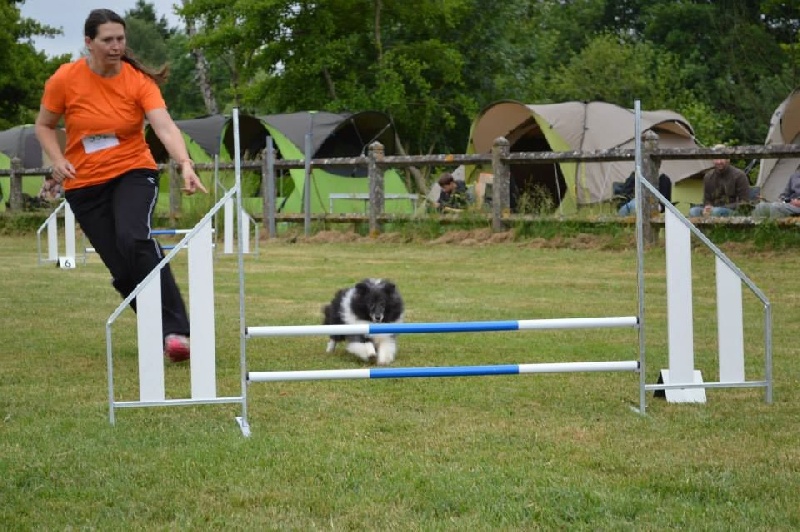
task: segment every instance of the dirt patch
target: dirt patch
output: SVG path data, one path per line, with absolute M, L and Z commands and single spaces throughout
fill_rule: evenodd
M 354 232 L 334 231 L 321 231 L 308 237 L 296 237 L 296 241 L 300 242 L 317 243 L 338 243 L 357 242 L 361 240 L 361 236 Z
M 600 234 L 583 232 L 570 235 L 555 235 L 547 237 L 518 237 L 513 230 L 494 233 L 488 228 L 466 230 L 450 230 L 435 238 L 427 239 L 423 236 L 400 232 L 387 232 L 374 236 L 363 236 L 354 231 L 326 230 L 315 233 L 308 237 L 300 233 L 277 238 L 277 242 L 322 244 L 359 243 L 401 244 L 414 242 L 435 245 L 479 246 L 512 243 L 524 248 L 545 249 L 601 250 L 608 251 L 635 249 L 636 245 L 636 235 L 632 232 L 617 234 Z M 780 255 L 780 252 L 760 249 L 752 242 L 725 242 L 718 245 L 726 254 L 743 255 L 756 254 L 763 256 Z M 658 245 L 663 246 L 663 233 Z
M 513 242 L 515 238 L 513 231 L 509 231 L 494 233 L 489 229 L 476 229 L 474 230 L 461 230 L 449 231 L 429 243 L 434 244 L 456 244 L 466 246 L 482 245 L 496 243 Z

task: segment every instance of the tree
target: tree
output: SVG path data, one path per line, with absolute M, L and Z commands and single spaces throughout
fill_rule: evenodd
M 640 100 L 646 109 L 675 108 L 685 101 L 688 90 L 685 86 L 684 75 L 675 56 L 664 52 L 645 42 L 632 42 L 623 36 L 610 33 L 599 34 L 566 64 L 557 69 L 551 79 L 550 96 L 555 100 L 605 101 L 629 108 L 633 107 L 634 100 Z
M 160 88 L 174 118 L 189 118 L 218 112 L 215 100 L 206 101 L 204 87 L 209 87 L 215 84 L 225 87 L 225 82 L 219 74 L 219 64 L 213 72 L 208 72 L 209 67 L 203 62 L 201 66 L 189 46 L 189 41 L 185 33 L 174 27 L 169 27 L 167 20 L 163 15 L 159 18 L 153 4 L 138 0 L 135 7 L 125 13 L 128 45 L 140 60 L 153 67 L 169 64 L 169 76 L 167 82 Z M 214 89 L 208 89 L 208 93 L 213 95 Z
M 457 124 L 462 131 L 476 108 L 465 87 L 464 60 L 456 42 L 451 42 L 452 30 L 471 12 L 467 1 L 450 0 L 435 3 L 394 1 L 338 0 L 322 3 L 264 0 L 231 3 L 218 0 L 186 0 L 182 14 L 194 17 L 203 28 L 193 43 L 203 48 L 209 56 L 232 58 L 231 77 L 245 107 L 268 113 L 321 109 L 335 111 L 375 109 L 390 113 L 409 152 L 426 152 L 433 149 L 462 151 L 465 143 L 451 144 L 449 140 Z
M 159 67 L 167 63 L 168 57 L 168 47 L 166 41 L 155 24 L 135 17 L 128 17 L 126 20 L 126 33 L 127 45 L 144 64 L 154 67 Z
M 196 58 L 190 48 L 190 38 L 186 35 L 177 33 L 170 38 L 168 45 L 168 63 L 170 67 L 170 75 L 166 83 L 162 87 L 162 92 L 170 110 L 171 115 L 177 119 L 193 118 L 204 115 L 220 113 L 215 95 L 220 95 L 225 98 L 229 98 L 228 92 L 229 80 L 226 66 L 218 61 L 208 64 L 207 69 L 208 83 L 211 90 L 211 101 L 206 101 L 201 87 L 205 84 L 200 81 Z
M 38 111 L 44 83 L 60 64 L 69 60 L 68 55 L 49 58 L 42 52 L 36 51 L 31 38 L 38 36 L 56 35 L 60 31 L 41 24 L 34 20 L 22 17 L 16 5 L 20 1 L 0 2 L 0 129 L 5 129 L 17 125 L 32 122 Z
M 157 14 L 155 9 L 155 5 L 144 0 L 137 0 L 136 4 L 133 9 L 126 11 L 124 16 L 127 24 L 132 17 L 152 25 L 156 29 L 164 41 L 168 40 L 177 32 L 176 28 L 171 28 L 168 21 L 164 15 L 157 19 Z
M 730 142 L 761 143 L 773 109 L 798 82 L 798 32 L 800 17 L 793 2 L 782 0 L 745 0 L 738 2 L 651 0 L 442 0 L 435 2 L 391 0 L 183 0 L 182 15 L 197 22 L 197 35 L 190 39 L 190 47 L 203 49 L 210 63 L 226 64 L 232 102 L 255 112 L 274 113 L 319 109 L 334 111 L 376 109 L 392 114 L 408 153 L 463 151 L 471 122 L 479 108 L 499 99 L 509 98 L 538 104 L 568 99 L 602 99 L 630 107 L 634 99 L 641 99 L 646 108 L 664 107 L 693 115 L 709 137 Z

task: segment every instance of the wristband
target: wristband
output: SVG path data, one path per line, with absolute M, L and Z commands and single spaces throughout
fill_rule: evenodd
M 195 164 L 193 160 L 189 158 L 184 158 L 186 159 L 182 159 L 179 161 L 179 165 L 182 167 L 184 164 L 188 163 L 191 167 L 193 169 L 195 168 Z

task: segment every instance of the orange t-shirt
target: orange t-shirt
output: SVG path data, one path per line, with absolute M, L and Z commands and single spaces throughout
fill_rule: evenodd
M 142 168 L 156 169 L 157 165 L 145 140 L 144 131 L 144 113 L 155 109 L 167 107 L 156 83 L 150 78 L 123 61 L 120 74 L 109 78 L 103 77 L 90 70 L 86 58 L 62 65 L 45 84 L 42 104 L 47 110 L 64 116 L 67 142 L 64 156 L 76 169 L 76 178 L 65 180 L 64 185 L 67 190 L 101 184 L 133 169 Z

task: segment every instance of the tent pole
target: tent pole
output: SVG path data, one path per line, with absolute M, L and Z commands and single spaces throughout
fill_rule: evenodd
M 311 176 L 312 138 L 312 134 L 308 132 L 305 136 L 305 175 L 303 196 L 304 198 L 304 223 L 305 235 L 306 237 L 310 236 L 311 224 L 311 192 L 310 188 Z
M 555 184 L 557 192 L 558 202 L 558 208 L 560 216 L 564 216 L 563 210 L 562 199 L 560 187 L 558 177 L 558 166 L 554 163 L 553 165 Z

